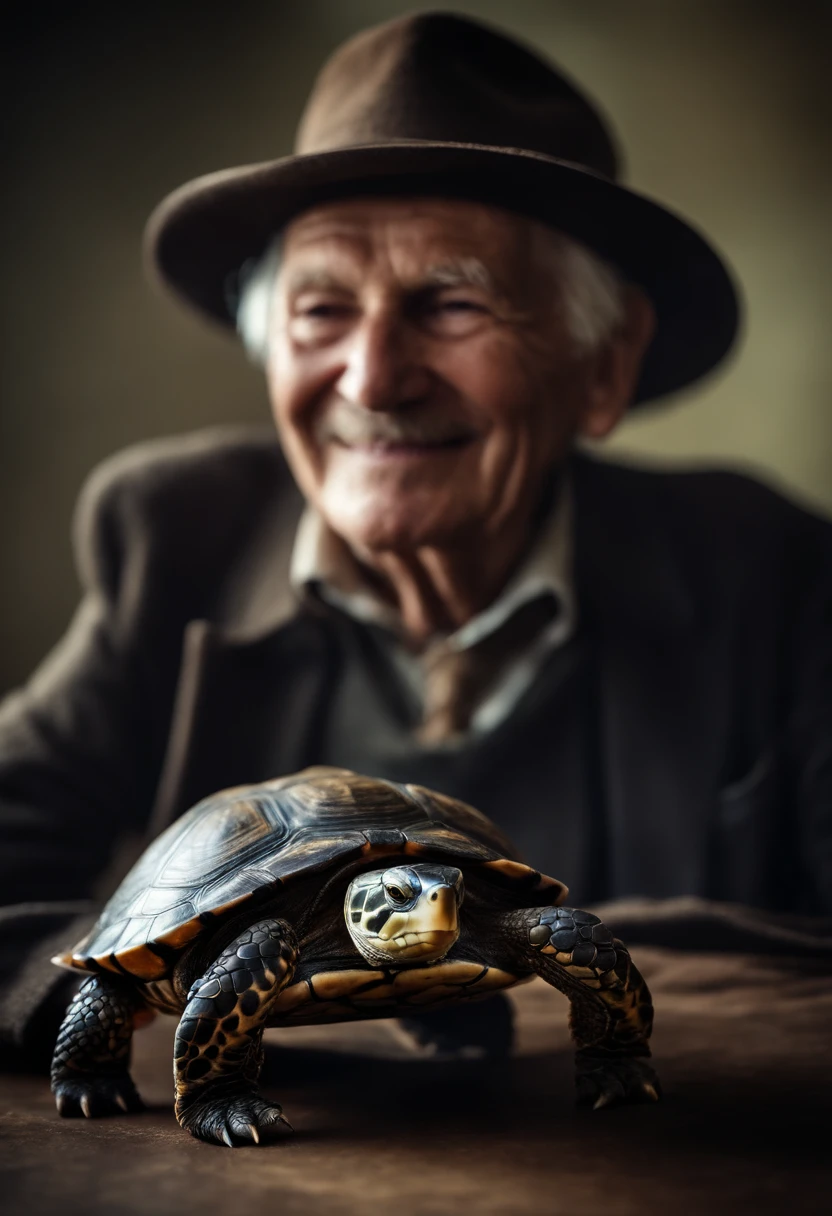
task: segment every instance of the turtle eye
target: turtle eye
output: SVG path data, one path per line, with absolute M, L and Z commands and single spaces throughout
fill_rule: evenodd
M 405 904 L 411 897 L 411 893 L 404 890 L 401 886 L 394 884 L 388 884 L 385 888 L 386 892 L 394 903 Z

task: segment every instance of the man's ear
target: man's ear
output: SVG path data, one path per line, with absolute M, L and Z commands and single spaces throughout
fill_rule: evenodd
M 637 288 L 628 285 L 624 299 L 625 317 L 615 333 L 591 359 L 585 401 L 579 424 L 579 434 L 584 438 L 601 439 L 610 434 L 617 425 L 630 405 L 637 386 L 641 365 L 655 330 L 656 320 L 654 308 L 646 295 Z

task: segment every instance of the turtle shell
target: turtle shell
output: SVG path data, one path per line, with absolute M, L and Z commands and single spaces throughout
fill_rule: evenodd
M 402 785 L 361 776 L 345 769 L 318 767 L 265 783 L 226 790 L 203 800 L 162 833 L 146 850 L 109 901 L 92 931 L 69 953 L 53 961 L 84 971 L 106 970 L 148 981 L 168 976 L 182 952 L 219 919 L 266 889 L 275 891 L 304 875 L 335 870 L 350 861 L 410 855 L 485 867 L 506 882 L 530 893 L 546 892 L 546 903 L 557 903 L 566 895 L 566 887 L 519 862 L 510 841 L 481 813 L 459 801 L 415 785 Z

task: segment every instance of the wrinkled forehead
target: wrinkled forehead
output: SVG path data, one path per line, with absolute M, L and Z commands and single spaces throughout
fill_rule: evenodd
M 501 292 L 530 272 L 542 234 L 542 226 L 520 216 L 488 205 L 453 199 L 387 198 L 383 199 L 359 199 L 322 205 L 308 211 L 287 225 L 282 242 L 281 278 L 287 286 L 300 282 L 325 285 L 329 279 L 391 278 L 404 283 L 452 285 L 460 281 Z

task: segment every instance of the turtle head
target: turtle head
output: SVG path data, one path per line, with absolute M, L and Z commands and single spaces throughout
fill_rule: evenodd
M 365 873 L 355 878 L 348 888 L 345 900 L 345 920 L 353 942 L 367 961 L 378 966 L 408 966 L 432 963 L 444 957 L 459 936 L 459 911 L 464 891 L 462 874 L 456 867 L 428 864 L 398 866 Z

